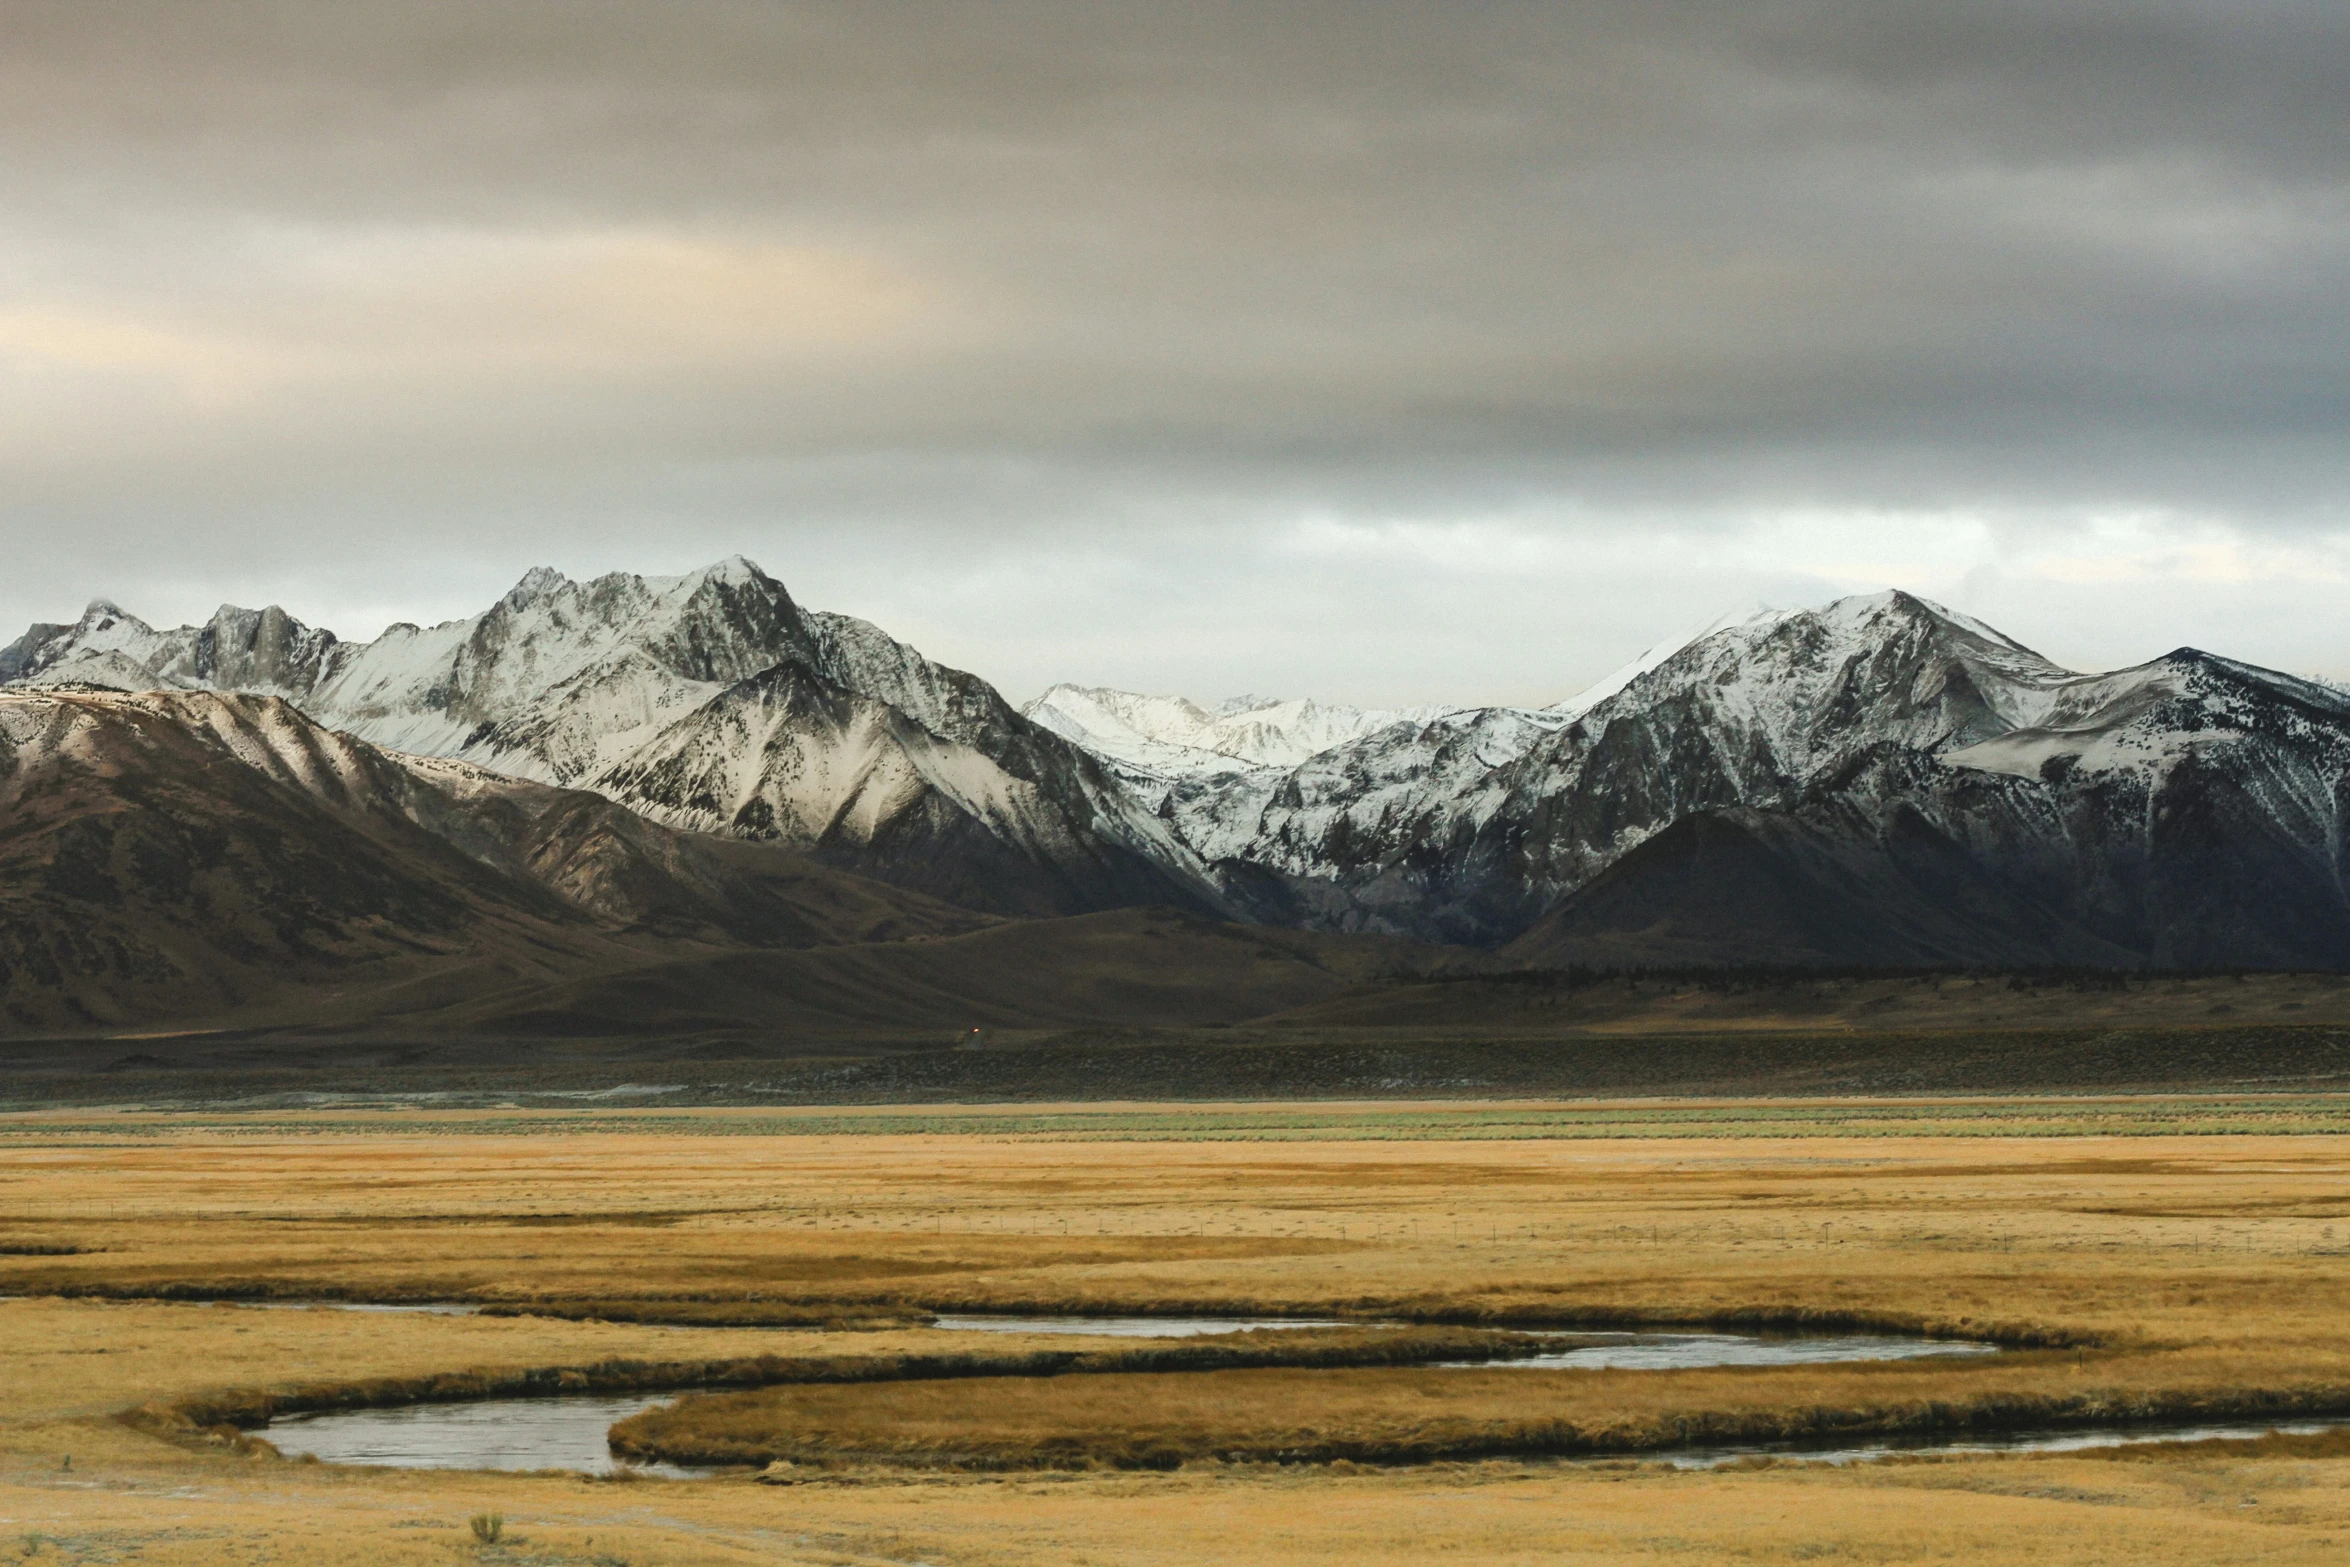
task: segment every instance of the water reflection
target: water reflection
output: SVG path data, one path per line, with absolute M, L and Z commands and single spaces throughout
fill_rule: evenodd
M 283 1453 L 341 1464 L 438 1469 L 517 1470 L 555 1469 L 607 1474 L 619 1466 L 608 1449 L 608 1431 L 613 1424 L 678 1396 L 674 1390 L 617 1395 L 569 1394 L 293 1414 L 271 1420 L 263 1435 Z M 641 1472 L 681 1477 L 703 1472 L 669 1465 L 642 1465 Z

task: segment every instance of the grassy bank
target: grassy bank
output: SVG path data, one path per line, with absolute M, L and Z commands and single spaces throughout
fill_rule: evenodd
M 1957 1367 L 1923 1362 L 1676 1372 L 1414 1369 L 1220 1371 L 1148 1380 L 1122 1374 L 1029 1381 L 902 1382 L 853 1392 L 809 1384 L 687 1399 L 634 1416 L 613 1428 L 614 1451 L 639 1459 L 694 1464 L 895 1464 L 988 1470 L 1094 1467 L 1162 1469 L 1196 1461 L 1421 1463 L 1444 1459 L 1644 1452 L 1691 1446 L 2001 1431 L 2035 1428 L 2350 1413 L 2350 1376 L 2284 1377 L 2269 1386 L 2229 1385 L 2154 1357 L 2088 1364 L 2045 1353 Z

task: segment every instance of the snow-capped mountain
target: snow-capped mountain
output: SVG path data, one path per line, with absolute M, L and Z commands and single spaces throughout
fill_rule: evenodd
M 1060 685 L 1019 713 L 978 678 L 939 666 L 859 620 L 803 610 L 766 574 L 738 559 L 678 579 L 529 577 L 481 616 L 350 645 L 271 611 L 223 610 L 204 626 L 157 632 L 107 602 L 0 649 L 0 685 L 228 689 L 271 694 L 362 740 L 593 791 L 667 827 L 767 840 L 981 909 L 1019 914 L 1181 901 L 1271 923 L 1503 946 L 1525 962 L 2019 962 L 2350 965 L 2350 694 L 2187 649 L 2129 670 L 2079 674 L 1970 618 L 1898 592 L 1740 617 L 1661 644 L 1611 677 L 1552 707 L 1381 712 L 1247 698 L 1219 705 Z
M 94 602 L 75 625 L 38 625 L 0 653 L 0 684 L 253 691 L 287 698 L 315 720 L 390 750 L 468 760 L 517 777 L 596 790 L 664 823 L 794 844 L 830 861 L 1006 913 L 1068 912 L 1140 902 L 1192 902 L 1209 896 L 1187 850 L 1089 754 L 1023 719 L 983 680 L 933 664 L 863 621 L 800 610 L 780 583 L 739 557 L 676 579 L 614 574 L 581 583 L 538 568 L 483 614 L 427 628 L 397 624 L 371 643 L 346 643 L 283 614 L 224 607 L 206 625 L 158 632 L 109 602 Z
M 122 688 L 242 690 L 284 696 L 323 722 L 388 748 L 425 755 L 462 755 L 518 776 L 566 784 L 592 774 L 732 683 L 810 646 L 811 640 L 783 588 L 739 558 L 680 578 L 652 579 L 616 574 L 579 584 L 540 567 L 483 614 L 426 628 L 397 624 L 372 643 L 352 643 L 300 624 L 275 606 L 258 612 L 225 605 L 204 625 L 159 632 L 106 600 L 95 601 L 72 626 L 38 625 L 0 654 L 0 684 L 85 683 Z
M 1816 610 L 1764 612 L 1666 647 L 1584 695 L 1543 711 L 1476 710 L 1387 727 L 1324 751 L 1274 780 L 1259 773 L 1176 786 L 1160 809 L 1235 898 L 1265 920 L 1487 943 L 1512 940 L 1674 825 L 1722 813 L 1804 813 L 1863 859 L 1860 822 L 1930 831 L 1963 861 L 2081 939 L 2036 950 L 2102 953 L 2104 960 L 2258 962 L 2262 951 L 2350 954 L 2343 857 L 2350 798 L 2350 702 L 2331 687 L 2189 652 L 2109 675 L 2070 672 L 1984 624 L 1903 593 L 1847 599 Z M 2189 912 L 2216 876 L 2250 900 L 2227 867 L 2254 862 L 2287 883 L 2305 938 Z M 1920 936 L 1901 961 L 1932 961 L 1936 938 Z
M 1940 748 L 1878 744 L 1772 803 L 1687 813 L 1639 844 L 1562 901 L 1511 948 L 1528 961 L 1603 963 L 1638 947 L 1642 961 L 2041 964 L 2350 968 L 2350 909 L 2342 844 L 2350 794 L 2350 700 L 2331 688 L 2184 649 L 2130 670 L 2072 679 L 2042 691 L 2039 721 L 1969 743 L 1958 735 Z
M 1131 752 L 1083 706 L 1065 703 L 1062 732 L 1122 763 L 1184 839 L 1238 895 L 1268 917 L 1313 924 L 1330 920 L 1425 933 L 1446 928 L 1423 919 L 1417 883 L 1359 875 L 1365 853 L 1376 857 L 1384 826 L 1425 822 L 1446 813 L 1506 765 L 1697 640 L 1735 622 L 1726 615 L 1645 651 L 1631 662 L 1565 700 L 1545 708 L 1481 707 L 1365 712 L 1355 734 L 1321 746 L 1292 767 L 1200 768 L 1184 773 L 1135 776 Z M 1134 703 L 1169 703 L 1171 698 L 1131 698 Z M 1387 841 L 1410 842 L 1408 827 Z

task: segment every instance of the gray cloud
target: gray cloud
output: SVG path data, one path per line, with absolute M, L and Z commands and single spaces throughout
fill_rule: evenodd
M 608 4 L 0 4 L 0 532 L 11 546 L 0 617 L 56 617 L 98 590 L 167 618 L 263 596 L 344 628 L 473 608 L 529 564 L 674 569 L 741 548 L 816 601 L 863 612 L 1020 690 L 1060 676 L 1186 687 L 1307 686 L 1362 700 L 1555 696 L 1724 600 L 1900 585 L 2000 599 L 2051 652 L 2102 663 L 2195 639 L 2300 668 L 2336 668 L 2350 436 L 2350 12 L 2263 3 L 958 5 Z

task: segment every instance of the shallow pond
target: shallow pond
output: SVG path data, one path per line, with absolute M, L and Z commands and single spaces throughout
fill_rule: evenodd
M 1437 1363 L 1450 1368 L 1494 1366 L 1533 1369 L 1609 1369 L 1664 1370 L 1725 1366 L 1779 1366 L 1997 1353 L 1998 1346 L 1975 1341 L 1936 1340 L 1886 1335 L 1757 1335 L 1753 1334 L 1553 1331 L 1524 1330 L 1562 1344 L 1557 1352 L 1522 1358 Z M 1236 1333 L 1249 1330 L 1403 1326 L 1399 1323 L 1259 1317 L 1054 1316 L 1050 1315 L 946 1315 L 936 1318 L 938 1330 L 1170 1338 Z

